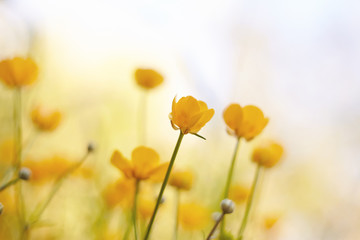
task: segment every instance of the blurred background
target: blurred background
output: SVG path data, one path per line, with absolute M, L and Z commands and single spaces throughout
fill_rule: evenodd
M 358 183 L 360 179 L 360 82 L 359 78 L 360 48 L 360 2 L 355 0 L 249 1 L 223 0 L 201 1 L 166 1 L 64 0 L 60 1 L 22 0 L 2 0 L 0 4 L 0 60 L 15 56 L 32 56 L 39 65 L 40 75 L 37 83 L 26 90 L 24 101 L 25 116 L 37 103 L 62 110 L 63 122 L 55 133 L 39 135 L 28 154 L 35 158 L 56 154 L 74 159 L 79 159 L 88 140 L 95 140 L 99 151 L 86 163 L 97 175 L 96 186 L 66 185 L 48 211 L 46 216 L 58 216 L 56 226 L 61 229 L 63 239 L 87 239 L 84 216 L 91 216 L 91 206 L 98 197 L 98 189 L 122 175 L 110 163 L 111 153 L 116 147 L 127 157 L 138 144 L 138 108 L 142 94 L 134 79 L 134 69 L 141 67 L 157 69 L 164 77 L 164 84 L 148 95 L 147 144 L 158 151 L 163 161 L 169 161 L 177 136 L 169 122 L 168 116 L 173 98 L 191 95 L 206 102 L 208 106 L 215 109 L 215 116 L 200 133 L 207 141 L 191 136 L 185 136 L 175 167 L 193 169 L 196 175 L 194 190 L 184 195 L 184 200 L 198 201 L 210 207 L 224 183 L 235 142 L 226 132 L 221 113 L 228 104 L 235 102 L 242 106 L 253 104 L 261 108 L 270 121 L 263 133 L 250 143 L 242 143 L 233 181 L 250 185 L 255 169 L 249 158 L 252 148 L 262 139 L 274 139 L 282 143 L 286 152 L 281 164 L 262 177 L 261 192 L 256 210 L 258 216 L 272 212 L 282 213 L 278 223 L 270 233 L 263 234 L 253 230 L 252 239 L 360 239 L 360 208 Z M 11 133 L 11 128 L 3 127 L 12 122 L 12 95 L 7 87 L 0 85 L 0 117 L 1 121 L 0 140 L 5 141 Z M 157 228 L 153 232 L 160 239 L 167 239 L 172 235 Z M 30 121 L 24 119 L 24 136 L 30 136 L 32 132 Z M 159 225 L 166 226 L 171 218 L 171 213 L 159 218 Z M 202 232 L 186 236 L 202 240 Z M 168 189 L 167 197 L 171 200 L 172 192 Z M 79 214 L 70 214 L 74 208 Z

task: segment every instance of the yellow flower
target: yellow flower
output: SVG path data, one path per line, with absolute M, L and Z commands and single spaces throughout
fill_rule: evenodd
M 58 111 L 54 111 L 43 108 L 38 106 L 39 107 L 34 108 L 32 112 L 31 113 L 31 118 L 33 123 L 39 130 L 46 131 L 52 131 L 56 129 L 60 123 L 61 119 L 61 113 Z
M 34 61 L 30 58 L 24 58 L 16 57 L 12 59 L 7 59 L 0 62 L 0 79 L 8 86 L 12 88 L 16 87 L 20 87 L 32 84 L 36 79 L 38 75 L 38 68 Z
M 188 203 L 184 204 L 181 204 L 179 210 L 179 222 L 184 229 L 191 230 L 199 230 L 204 228 L 209 222 L 210 217 L 210 213 L 208 209 L 199 204 L 195 203 Z
M 133 150 L 132 155 L 131 161 L 125 158 L 119 151 L 115 150 L 112 155 L 111 159 L 111 163 L 123 172 L 124 176 L 128 178 L 134 178 L 140 180 L 145 180 L 150 178 L 156 180 L 162 181 L 164 177 L 165 171 L 168 166 L 168 162 L 161 164 L 159 164 L 160 159 L 158 153 L 154 150 L 150 148 L 143 146 L 139 146 Z
M 227 129 L 229 134 L 238 137 L 236 138 L 244 137 L 248 141 L 259 135 L 268 123 L 268 118 L 265 118 L 261 110 L 255 106 L 249 105 L 242 108 L 239 104 L 230 104 L 224 111 L 223 116 L 224 120 L 227 125 L 228 129 Z
M 244 185 L 237 184 L 231 186 L 229 192 L 229 199 L 233 200 L 236 204 L 241 204 L 245 202 L 249 194 L 249 190 L 248 188 L 243 186 Z
M 155 198 L 151 198 L 140 195 L 138 201 L 138 210 L 141 217 L 145 220 L 149 219 L 151 217 L 155 207 L 156 201 L 155 201 L 156 199 Z
M 150 89 L 154 88 L 158 86 L 162 83 L 164 79 L 162 75 L 154 70 L 150 69 L 140 69 L 140 68 L 135 71 L 135 79 L 138 85 L 143 88 L 146 89 Z
M 193 179 L 194 177 L 192 171 L 173 171 L 170 177 L 169 183 L 171 186 L 175 187 L 180 190 L 190 190 L 192 187 L 193 183 Z
M 10 165 L 14 160 L 14 150 L 15 148 L 13 139 L 7 139 L 0 144 L 0 163 L 6 165 Z
M 263 144 L 254 149 L 252 156 L 252 161 L 258 164 L 267 168 L 271 168 L 272 167 L 279 162 L 280 159 L 283 153 L 283 147 L 280 145 L 272 141 L 268 141 L 261 143 Z
M 176 130 L 180 129 L 183 134 L 192 133 L 196 133 L 213 117 L 214 113 L 214 109 L 208 109 L 206 102 L 196 100 L 193 96 L 186 96 L 188 97 L 183 97 L 176 103 L 176 96 L 173 100 L 172 107 L 172 112 L 168 115 L 171 121 L 172 127 Z
M 134 179 L 130 179 L 125 178 L 121 179 L 120 179 L 114 183 L 109 184 L 105 189 L 102 194 L 106 204 L 109 208 L 113 208 L 118 205 L 125 208 L 129 208 L 132 206 L 135 192 L 135 184 Z

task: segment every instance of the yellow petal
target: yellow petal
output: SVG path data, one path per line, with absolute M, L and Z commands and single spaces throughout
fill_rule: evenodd
M 152 69 L 137 69 L 135 72 L 135 79 L 138 85 L 146 89 L 150 89 L 154 88 L 158 86 L 162 83 L 164 79 L 162 75 L 156 71 Z
M 111 159 L 111 163 L 124 173 L 125 177 L 129 178 L 133 177 L 133 170 L 130 161 L 125 158 L 119 151 L 115 150 L 112 155 Z
M 223 116 L 224 120 L 228 127 L 234 131 L 236 131 L 239 125 L 240 124 L 242 123 L 243 115 L 243 111 L 240 105 L 238 104 L 230 104 L 224 111 Z
M 6 84 L 11 87 L 19 87 L 32 84 L 36 79 L 38 75 L 38 68 L 32 59 L 28 58 L 24 59 L 25 58 L 16 57 L 16 58 L 5 60 L 0 63 L 0 79 Z
M 237 133 L 242 136 L 247 140 L 250 140 L 256 136 L 261 133 L 261 132 L 265 127 L 268 121 L 264 116 L 261 110 L 255 106 L 250 105 L 243 107 L 243 120 L 241 124 L 239 124 Z
M 165 162 L 167 163 L 160 164 L 160 165 L 149 172 L 150 178 L 153 182 L 161 182 L 163 181 L 167 171 L 169 164 L 169 162 Z
M 150 148 L 144 146 L 140 146 L 140 147 L 135 148 L 132 153 L 132 162 L 134 169 L 134 177 L 138 179 L 146 179 L 150 177 L 150 173 L 158 164 L 160 160 L 158 153 L 154 150 Z
M 263 142 L 263 144 L 258 147 L 254 149 L 252 156 L 252 161 L 255 162 L 260 165 L 268 168 L 272 167 L 278 163 L 282 156 L 283 152 L 283 147 L 277 143 L 276 143 L 272 141 L 265 141 L 267 142 Z
M 206 123 L 210 121 L 213 116 L 215 112 L 214 109 L 211 109 L 203 111 L 201 117 L 197 122 L 190 130 L 191 133 L 197 133 Z
M 194 98 L 191 96 L 186 96 L 188 97 L 183 97 L 176 103 L 173 102 L 172 112 L 171 114 L 173 123 L 180 128 L 183 133 L 187 133 L 189 130 L 191 126 L 192 126 L 200 119 L 201 115 L 199 115 L 200 111 L 200 107 L 198 101 Z

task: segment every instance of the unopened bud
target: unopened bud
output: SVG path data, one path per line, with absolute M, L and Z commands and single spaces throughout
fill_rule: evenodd
M 3 210 L 4 207 L 2 203 L 0 201 L 0 216 L 2 214 Z
M 90 154 L 92 152 L 95 150 L 95 144 L 93 142 L 89 142 L 91 143 L 88 143 L 87 150 Z
M 212 218 L 216 223 L 221 217 L 222 213 L 218 212 L 213 212 L 212 214 Z
M 31 175 L 31 170 L 28 168 L 24 167 L 20 169 L 19 174 L 19 178 L 23 180 L 29 180 Z
M 235 207 L 235 205 L 233 201 L 229 199 L 225 199 L 221 201 L 221 208 L 223 212 L 223 213 L 228 214 L 232 213 L 234 211 Z

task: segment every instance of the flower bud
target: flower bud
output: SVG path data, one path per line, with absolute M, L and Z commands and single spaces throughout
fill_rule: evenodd
M 24 167 L 20 169 L 19 174 L 19 178 L 23 180 L 29 180 L 32 172 L 31 171 L 29 168 Z
M 165 201 L 166 200 L 165 197 L 162 196 L 161 201 L 160 199 L 160 204 L 163 204 Z
M 221 208 L 223 212 L 223 213 L 228 214 L 232 213 L 234 211 L 235 207 L 235 205 L 233 201 L 229 199 L 225 199 L 221 201 Z
M 4 207 L 2 203 L 0 201 L 0 216 L 2 214 L 3 210 Z
M 87 147 L 87 151 L 90 153 L 94 151 L 95 149 L 95 144 L 93 142 L 89 142 Z

